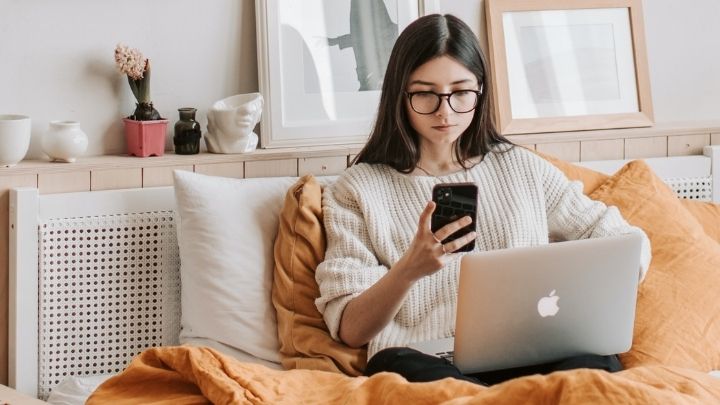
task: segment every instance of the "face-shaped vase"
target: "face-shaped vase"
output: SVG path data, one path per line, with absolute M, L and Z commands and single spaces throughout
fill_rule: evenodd
M 213 153 L 244 153 L 254 151 L 257 145 L 258 138 L 253 130 L 259 121 L 262 113 L 263 101 L 261 93 L 251 93 L 232 96 L 215 102 L 208 112 L 208 132 L 205 138 L 208 150 Z

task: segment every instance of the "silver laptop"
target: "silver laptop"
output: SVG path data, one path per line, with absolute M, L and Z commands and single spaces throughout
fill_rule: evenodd
M 464 374 L 539 364 L 583 354 L 611 355 L 628 351 L 631 347 L 639 273 L 642 237 L 637 233 L 618 236 L 553 243 L 534 247 L 517 248 L 467 254 L 462 258 L 459 282 L 455 338 L 414 343 L 410 346 L 423 352 L 449 358 Z

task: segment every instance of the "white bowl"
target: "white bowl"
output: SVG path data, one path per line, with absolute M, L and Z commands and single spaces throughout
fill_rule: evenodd
M 10 167 L 15 165 L 24 158 L 29 148 L 31 136 L 31 121 L 30 117 L 23 115 L 5 114 L 0 116 L 0 167 Z

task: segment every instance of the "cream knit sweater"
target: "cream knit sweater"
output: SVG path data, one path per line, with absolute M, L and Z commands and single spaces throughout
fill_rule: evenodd
M 374 284 L 402 257 L 415 236 L 420 213 L 431 198 L 431 190 L 436 183 L 474 181 L 478 187 L 477 237 L 475 250 L 489 250 L 546 244 L 550 238 L 569 240 L 643 231 L 626 223 L 617 209 L 589 199 L 583 194 L 581 182 L 569 182 L 562 172 L 543 159 L 521 147 L 514 147 L 503 153 L 491 153 L 470 170 L 439 177 L 405 175 L 386 165 L 357 164 L 346 170 L 323 194 L 323 212 L 328 244 L 325 259 L 315 271 L 321 296 L 315 301 L 334 339 L 339 340 L 338 331 L 345 306 L 355 297 Z M 459 263 L 458 259 L 432 275 L 422 278 L 412 287 L 399 311 L 385 328 L 369 342 L 368 359 L 382 348 L 405 345 L 417 341 L 449 337 L 454 335 Z M 650 261 L 650 245 L 645 236 L 641 261 L 643 278 Z

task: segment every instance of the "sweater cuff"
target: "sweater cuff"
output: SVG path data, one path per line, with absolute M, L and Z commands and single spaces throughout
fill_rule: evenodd
M 327 303 L 324 309 L 323 317 L 331 336 L 335 340 L 341 342 L 339 335 L 339 330 L 342 317 L 345 309 L 349 302 L 361 293 L 356 293 L 337 298 Z

